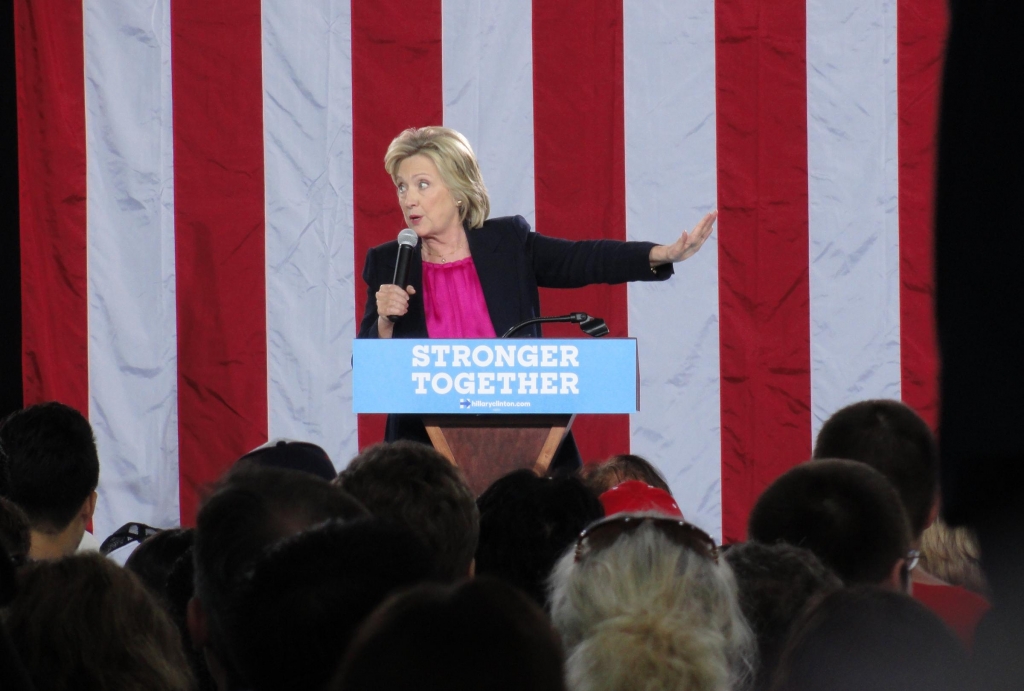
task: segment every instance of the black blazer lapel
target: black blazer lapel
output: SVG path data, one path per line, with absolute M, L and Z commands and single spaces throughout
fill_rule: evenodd
M 510 241 L 515 236 L 485 227 L 467 230 L 467 237 L 470 251 L 476 269 L 490 317 L 498 338 L 509 328 L 520 321 L 522 311 L 520 289 L 520 275 L 522 258 Z

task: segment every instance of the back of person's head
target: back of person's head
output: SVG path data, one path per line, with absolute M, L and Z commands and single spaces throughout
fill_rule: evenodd
M 568 686 L 591 691 L 620 691 L 628 689 L 687 689 L 693 691 L 746 688 L 753 677 L 756 654 L 756 642 L 740 610 L 735 582 L 729 565 L 719 556 L 711 538 L 683 521 L 666 517 L 619 514 L 591 526 L 557 564 L 551 576 L 551 618 L 565 645 Z
M 323 688 L 332 677 L 354 633 L 365 618 L 393 592 L 432 578 L 433 560 L 419 540 L 403 527 L 384 523 L 380 519 L 368 518 L 346 523 L 330 521 L 283 540 L 257 561 L 241 583 L 229 620 L 229 644 L 244 687 L 258 691 L 310 691 Z
M 521 589 L 543 607 L 546 603 L 546 581 L 555 563 L 585 527 L 605 515 L 600 503 L 577 477 L 539 477 L 527 469 L 513 472 L 494 482 L 477 500 L 480 516 L 479 542 L 476 553 L 476 573 L 495 576 Z
M 30 546 L 30 535 L 28 518 L 18 506 L 6 498 L 0 497 L 0 541 L 10 559 L 17 565 L 24 563 L 27 558 Z
M 782 655 L 772 689 L 778 691 L 962 691 L 965 687 L 966 654 L 955 637 L 930 610 L 906 595 L 870 586 L 859 586 L 839 590 L 827 596 L 798 623 Z
M 767 688 L 790 630 L 805 609 L 825 595 L 843 586 L 841 580 L 810 551 L 787 544 L 767 545 L 753 542 L 730 545 L 725 552 L 725 558 L 734 573 L 739 591 L 739 603 L 745 617 L 757 638 L 759 654 L 759 664 L 755 684 L 756 689 Z
M 560 691 L 564 689 L 562 651 L 557 637 L 542 611 L 523 594 L 500 580 L 482 577 L 451 586 L 422 585 L 391 599 L 371 616 L 357 634 L 331 688 L 338 691 L 404 691 L 408 689 L 423 691 Z
M 923 533 L 920 541 L 921 567 L 928 573 L 952 585 L 960 586 L 987 597 L 990 596 L 989 586 L 982 567 L 980 546 L 974 531 L 965 526 L 951 527 L 939 517 Z
M 283 439 L 254 449 L 237 460 L 233 467 L 243 469 L 250 466 L 273 467 L 309 473 L 328 481 L 335 479 L 337 474 L 331 459 L 323 448 L 315 444 L 308 442 L 284 440 Z
M 355 457 L 344 471 L 340 473 L 336 482 L 365 506 L 372 515 L 407 526 L 435 556 L 439 578 L 453 580 L 467 575 L 472 564 L 479 534 L 479 513 L 472 493 L 459 469 L 431 447 L 413 442 L 402 441 L 374 445 Z
M 585 484 L 597 496 L 626 481 L 637 480 L 671 494 L 671 490 L 664 478 L 655 466 L 641 456 L 630 454 L 621 454 L 613 456 L 602 462 L 586 465 L 582 471 Z
M 910 530 L 898 495 L 884 476 L 865 464 L 850 460 L 825 459 L 797 465 L 775 480 L 759 497 L 749 517 L 748 532 L 750 539 L 767 544 L 782 542 L 803 547 L 811 551 L 847 583 L 890 584 L 898 588 L 901 568 L 909 550 Z
M 28 517 L 32 529 L 50 533 L 63 531 L 80 512 L 98 485 L 99 463 L 93 433 L 88 421 L 75 409 L 57 402 L 48 402 L 31 406 L 8 416 L 0 426 L 0 480 L 6 486 L 0 486 L 0 496 L 5 496 L 22 508 Z
M 174 564 L 166 579 L 166 598 L 164 604 L 181 637 L 186 658 L 192 673 L 196 691 L 214 691 L 218 687 L 211 675 L 204 651 L 196 646 L 188 626 L 188 608 L 195 591 L 194 582 L 194 546 L 188 548 Z
M 841 458 L 863 462 L 876 469 L 890 481 L 899 493 L 914 537 L 920 536 L 931 520 L 938 492 L 939 462 L 937 442 L 927 423 L 905 404 L 894 400 L 869 400 L 856 403 L 839 410 L 826 421 L 818 435 L 813 454 L 813 458 Z
M 194 529 L 173 528 L 161 531 L 143 540 L 125 561 L 125 568 L 136 574 L 142 582 L 162 602 L 166 602 L 168 576 L 178 560 L 190 550 L 194 542 L 195 533 Z
M 7 610 L 5 621 L 20 657 L 33 681 L 36 691 L 75 689 L 91 690 L 114 689 L 129 691 L 159 690 L 186 691 L 192 686 L 178 633 L 167 615 L 135 576 L 101 555 L 93 553 L 67 557 L 60 560 L 29 563 L 22 571 L 17 595 Z
M 208 644 L 231 674 L 230 663 L 223 646 L 223 612 L 245 571 L 273 544 L 304 529 L 331 519 L 349 520 L 366 516 L 366 510 L 343 490 L 311 474 L 273 468 L 248 468 L 228 473 L 201 506 L 197 516 L 194 550 L 195 574 L 195 595 L 205 612 Z

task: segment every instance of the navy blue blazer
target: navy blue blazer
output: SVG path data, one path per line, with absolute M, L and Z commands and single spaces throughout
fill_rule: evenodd
M 481 228 L 466 231 L 469 247 L 496 335 L 500 336 L 512 326 L 531 318 L 541 316 L 538 287 L 573 288 L 596 283 L 616 284 L 632 281 L 655 281 L 668 279 L 674 272 L 672 264 L 650 267 L 649 256 L 654 243 L 605 240 L 572 241 L 548 237 L 533 232 L 524 218 L 517 216 L 488 219 Z M 378 338 L 376 300 L 375 295 L 381 285 L 392 282 L 398 250 L 397 240 L 372 248 L 367 254 L 363 275 L 367 288 L 367 300 L 358 338 Z M 422 259 L 418 251 L 411 258 L 407 283 L 417 290 L 410 298 L 408 312 L 396 322 L 393 333 L 394 338 L 427 338 L 422 285 Z M 388 415 L 385 440 L 409 439 L 431 444 L 420 417 L 412 415 Z M 552 463 L 552 470 L 580 466 L 579 454 L 570 432 Z M 518 332 L 517 337 L 541 337 L 541 329 L 539 323 Z
M 469 247 L 496 335 L 500 336 L 515 324 L 541 315 L 538 287 L 573 288 L 596 283 L 614 284 L 635 281 L 664 281 L 673 274 L 673 265 L 667 264 L 652 268 L 649 263 L 649 255 L 654 243 L 605 240 L 572 241 L 544 236 L 530 231 L 530 225 L 520 216 L 488 219 L 481 228 L 466 231 Z M 367 288 L 367 300 L 358 338 L 377 338 L 376 293 L 381 285 L 392 282 L 398 249 L 397 240 L 370 249 L 367 255 L 363 275 Z M 408 284 L 416 288 L 416 294 L 410 297 L 409 310 L 395 325 L 393 338 L 427 338 L 422 286 L 422 262 L 419 252 L 414 252 L 409 269 Z M 518 332 L 518 337 L 541 337 L 540 325 Z

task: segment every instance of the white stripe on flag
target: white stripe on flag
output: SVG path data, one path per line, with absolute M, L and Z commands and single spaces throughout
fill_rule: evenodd
M 898 230 L 896 9 L 894 0 L 859 0 L 853 5 L 843 0 L 808 0 L 807 7 L 808 157 L 812 438 L 832 412 L 859 399 L 900 397 L 899 250 Z
M 100 539 L 130 520 L 163 527 L 179 525 L 175 278 L 169 0 L 137 0 L 119 3 L 87 0 L 84 5 L 86 104 L 89 355 L 89 413 L 101 461 L 99 496 L 94 522 L 95 533 Z
M 533 111 L 532 0 L 511 0 L 499 3 L 481 3 L 477 0 L 446 0 L 442 4 L 442 52 L 444 125 L 464 133 L 474 147 L 490 194 L 491 216 L 522 215 L 533 225 L 535 221 Z
M 351 402 L 351 343 L 356 334 L 354 306 L 351 37 L 350 2 L 339 0 L 294 3 L 290 0 L 265 0 L 262 4 L 266 207 L 266 251 L 269 437 L 304 440 L 321 445 L 340 468 L 357 452 L 357 425 Z
M 686 0 L 682 2 L 627 2 L 624 7 L 626 188 L 628 239 L 671 243 L 716 205 L 716 166 L 715 17 L 713 0 Z M 714 235 L 697 255 L 676 267 L 678 274 L 666 283 L 630 283 L 628 295 L 630 333 L 639 339 L 641 375 L 641 412 L 631 417 L 631 450 L 655 463 L 665 475 L 685 516 L 718 537 L 722 534 L 717 241 Z

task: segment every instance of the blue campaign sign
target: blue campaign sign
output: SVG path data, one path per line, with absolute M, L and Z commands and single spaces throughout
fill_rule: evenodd
M 355 413 L 494 414 L 629 413 L 639 410 L 639 383 L 636 339 L 359 339 L 353 342 L 353 408 Z

